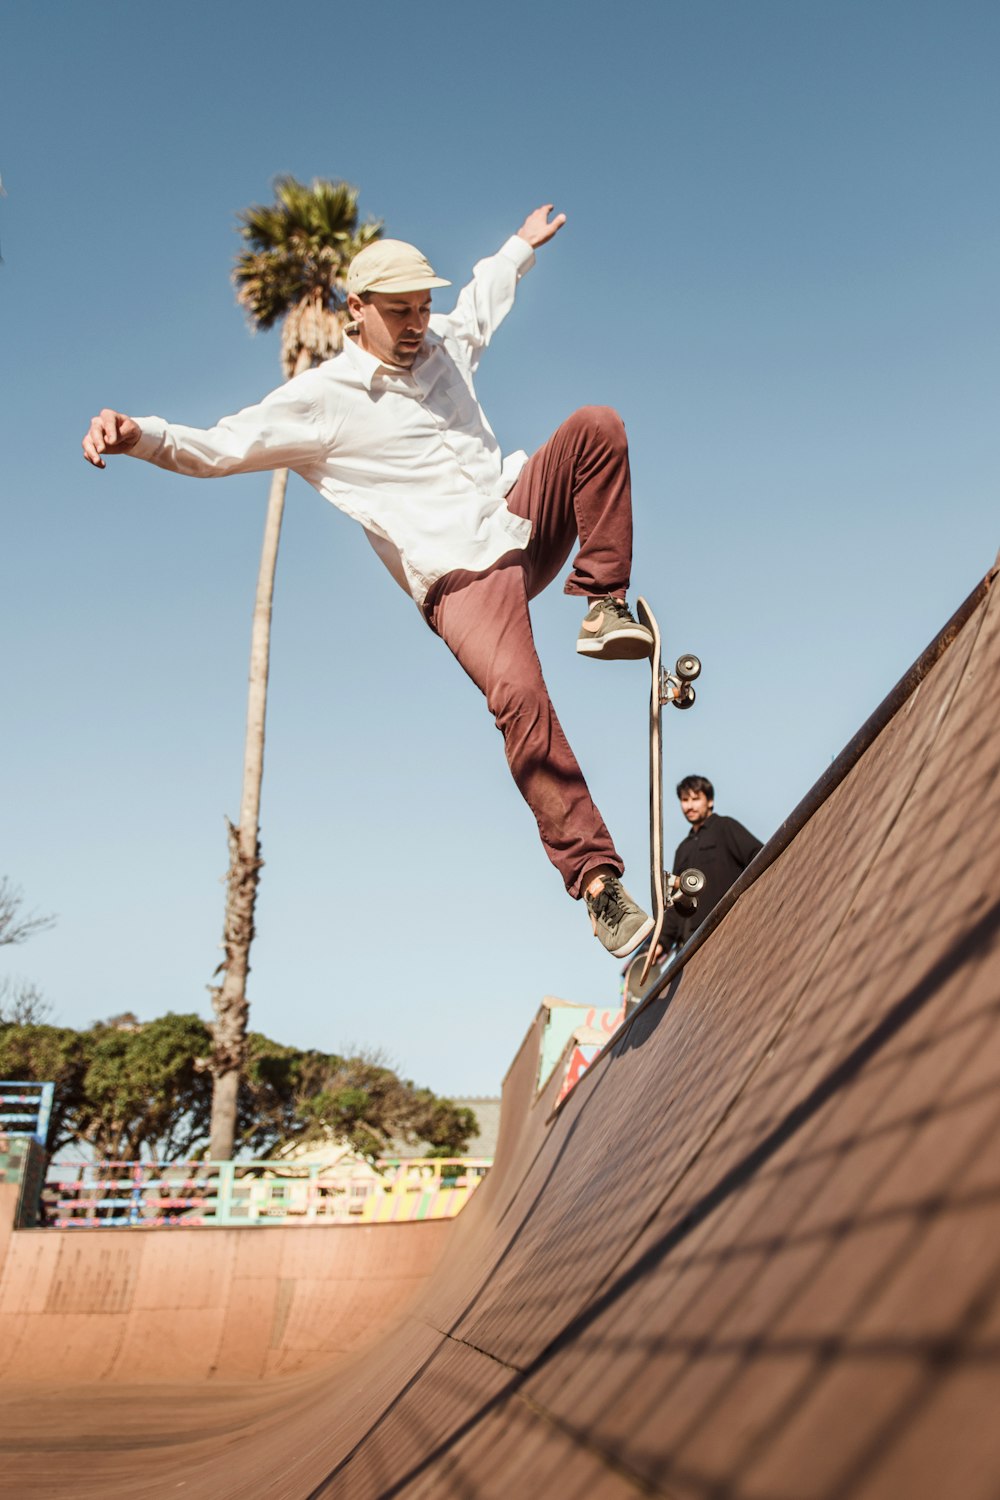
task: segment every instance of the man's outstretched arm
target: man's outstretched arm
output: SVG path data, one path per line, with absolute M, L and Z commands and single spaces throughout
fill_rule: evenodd
M 201 429 L 167 422 L 157 416 L 134 418 L 107 408 L 92 420 L 82 444 L 84 456 L 94 467 L 105 468 L 105 456 L 127 454 L 173 472 L 205 478 L 286 467 L 297 468 L 315 461 L 329 449 L 325 422 L 319 408 L 312 373 L 307 372 L 267 395 L 261 402 L 220 420 L 213 428 Z
M 470 368 L 476 369 L 481 351 L 488 345 L 496 329 L 513 306 L 517 283 L 534 263 L 534 251 L 553 237 L 567 220 L 563 213 L 548 221 L 554 205 L 544 204 L 530 213 L 522 225 L 505 243 L 496 254 L 475 264 L 472 281 L 461 290 L 454 311 L 446 315 L 432 315 L 431 328 L 439 335 L 452 338 L 467 346 L 470 352 Z

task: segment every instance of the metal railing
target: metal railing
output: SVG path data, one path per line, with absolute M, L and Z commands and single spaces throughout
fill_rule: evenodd
M 386 1160 L 377 1165 L 319 1163 L 204 1161 L 179 1163 L 55 1161 L 51 1164 L 43 1194 L 45 1224 L 61 1229 L 114 1228 L 148 1228 L 328 1223 L 380 1223 L 455 1216 L 485 1175 L 492 1162 L 473 1158 Z
M 28 1137 L 44 1148 L 46 1144 L 54 1096 L 54 1084 L 50 1082 L 40 1082 L 5 1080 L 0 1082 L 0 1133 L 10 1136 Z

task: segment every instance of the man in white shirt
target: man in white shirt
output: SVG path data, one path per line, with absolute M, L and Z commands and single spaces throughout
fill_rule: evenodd
M 377 554 L 482 691 L 502 733 L 512 776 L 535 815 L 544 847 L 573 898 L 584 897 L 596 936 L 618 958 L 634 950 L 654 925 L 620 884 L 623 865 L 552 708 L 533 643 L 528 601 L 555 578 L 580 540 L 565 590 L 590 602 L 576 645 L 582 655 L 613 660 L 648 656 L 652 639 L 624 604 L 631 563 L 631 500 L 627 444 L 621 419 L 608 408 L 590 407 L 574 413 L 530 459 L 521 451 L 504 458 L 473 389 L 481 353 L 514 301 L 517 282 L 566 219 L 543 204 L 494 255 L 478 263 L 451 314 L 431 314 L 431 289 L 447 286 L 413 245 L 382 239 L 362 250 L 349 267 L 347 286 L 351 324 L 341 352 L 207 431 L 103 409 L 82 440 L 85 458 L 104 469 L 104 455 L 128 454 L 176 472 L 205 478 L 288 466 L 362 526 Z

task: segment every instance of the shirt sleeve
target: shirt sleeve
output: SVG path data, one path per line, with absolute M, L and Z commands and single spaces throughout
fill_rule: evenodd
M 471 282 L 461 290 L 455 308 L 450 314 L 432 317 L 431 325 L 435 333 L 447 341 L 455 341 L 465 346 L 471 365 L 475 370 L 480 353 L 488 344 L 496 329 L 513 306 L 518 280 L 536 263 L 533 248 L 518 235 L 512 235 L 496 254 L 480 261 L 475 265 Z
M 165 469 L 190 476 L 208 478 L 240 473 L 306 466 L 328 450 L 317 406 L 307 384 L 299 376 L 268 395 L 259 403 L 227 417 L 208 430 L 169 423 L 154 415 L 137 419 L 142 435 L 129 454 Z

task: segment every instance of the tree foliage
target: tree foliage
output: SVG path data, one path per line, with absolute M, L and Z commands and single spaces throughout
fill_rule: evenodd
M 238 229 L 248 248 L 238 256 L 233 273 L 238 298 L 254 328 L 266 330 L 282 319 L 282 363 L 285 376 L 290 378 L 304 349 L 314 362 L 330 357 L 339 350 L 346 313 L 345 274 L 354 255 L 381 235 L 381 222 L 358 223 L 358 190 L 345 182 L 316 178 L 310 187 L 288 174 L 275 179 L 273 204 L 253 205 L 238 215 Z
M 56 1083 L 50 1147 L 55 1153 L 71 1144 L 88 1148 L 97 1157 L 119 1160 L 150 1158 L 162 1161 L 189 1159 L 204 1152 L 210 1137 L 212 1082 L 208 1061 L 213 1043 L 210 1028 L 197 1015 L 168 1015 L 142 1025 L 128 1014 L 81 1031 L 43 1025 L 0 1024 L 0 1076 Z M 265 1158 L 294 1145 L 346 1144 L 365 1156 L 376 1157 L 394 1142 L 425 1143 L 429 1154 L 460 1155 L 477 1128 L 475 1114 L 403 1079 L 376 1057 L 345 1057 L 284 1046 L 258 1034 L 250 1034 L 238 1095 L 237 1152 Z
M 258 1152 L 293 1144 L 311 1145 L 326 1140 L 346 1142 L 363 1155 L 376 1157 L 395 1140 L 427 1143 L 430 1154 L 459 1155 L 478 1128 L 474 1114 L 403 1079 L 376 1057 L 362 1055 L 349 1058 L 281 1047 L 256 1033 L 248 1038 L 248 1053 L 239 1130 L 241 1145 Z
M 52 1081 L 55 1085 L 53 1107 L 50 1123 L 49 1148 L 55 1153 L 78 1138 L 78 1122 L 88 1061 L 87 1034 L 53 1025 L 0 1023 L 0 1078 L 42 1082 Z

